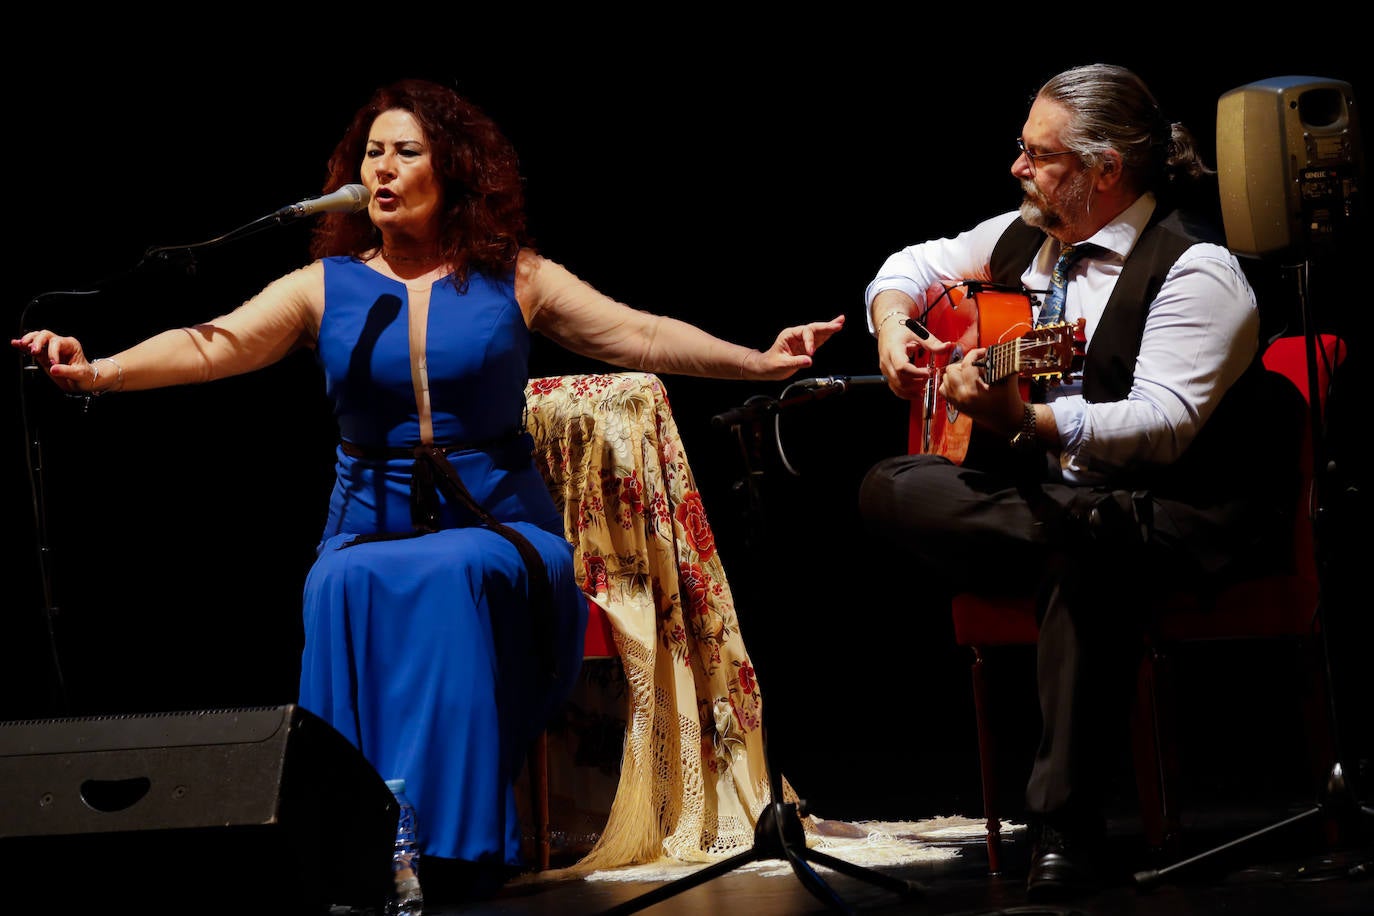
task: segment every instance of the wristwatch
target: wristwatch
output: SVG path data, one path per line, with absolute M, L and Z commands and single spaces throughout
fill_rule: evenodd
M 1023 414 L 1021 426 L 1010 439 L 1010 445 L 1017 449 L 1027 449 L 1032 448 L 1037 444 L 1036 429 L 1036 414 L 1032 404 L 1027 402 L 1023 404 Z

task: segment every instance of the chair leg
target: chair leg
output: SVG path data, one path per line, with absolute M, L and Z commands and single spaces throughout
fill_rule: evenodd
M 1138 667 L 1137 692 L 1132 732 L 1137 790 L 1145 839 L 1152 851 L 1167 857 L 1175 854 L 1181 831 L 1175 795 L 1178 769 L 1172 720 L 1170 664 L 1168 656 L 1156 647 L 1147 645 Z
M 1163 816 L 1165 791 L 1163 787 L 1162 760 L 1160 751 L 1153 667 L 1152 649 L 1147 646 L 1138 666 L 1136 698 L 1131 731 L 1137 794 L 1146 842 L 1157 853 L 1163 842 Z
M 974 646 L 971 673 L 976 717 L 982 790 L 986 823 L 986 843 L 990 874 L 1000 874 L 1000 819 L 997 813 L 996 759 L 993 735 L 987 707 L 988 686 L 983 655 L 978 648 Z
M 528 763 L 530 774 L 531 796 L 531 808 L 534 820 L 535 836 L 535 850 L 537 866 L 540 871 L 549 869 L 551 854 L 551 838 L 548 773 L 548 741 L 547 732 L 541 732 L 535 740 L 530 752 Z

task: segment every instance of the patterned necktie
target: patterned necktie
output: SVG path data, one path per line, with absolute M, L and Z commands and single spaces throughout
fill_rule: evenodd
M 1102 250 L 1099 246 L 1090 244 L 1064 246 L 1051 274 L 1051 284 L 1046 302 L 1036 322 L 1036 326 L 1055 324 L 1063 320 L 1066 293 L 1067 279 L 1073 268 L 1080 259 L 1092 256 Z

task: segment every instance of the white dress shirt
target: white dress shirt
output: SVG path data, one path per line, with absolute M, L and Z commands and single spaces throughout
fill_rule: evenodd
M 1089 485 L 1100 482 L 1119 469 L 1172 463 L 1184 452 L 1230 385 L 1243 373 L 1258 351 L 1259 315 L 1255 295 L 1235 256 L 1224 246 L 1200 242 L 1188 248 L 1169 271 L 1154 300 L 1149 304 L 1131 391 L 1121 402 L 1087 403 L 1074 383 L 1055 386 L 1046 394 L 1061 440 L 1060 463 L 1066 482 Z M 940 238 L 904 248 L 888 257 L 865 291 L 869 328 L 873 332 L 872 301 L 881 290 L 896 289 L 927 305 L 927 291 L 965 280 L 991 281 L 989 261 L 996 242 L 1018 213 L 1014 211 L 988 219 L 952 238 Z M 1123 266 L 1155 208 L 1155 196 L 1147 193 L 1087 240 L 1108 250 L 1106 254 L 1081 260 L 1069 276 L 1064 321 L 1086 320 L 1084 331 L 1088 347 Z M 1061 244 L 1049 236 L 1020 279 L 1031 291 L 1046 291 Z

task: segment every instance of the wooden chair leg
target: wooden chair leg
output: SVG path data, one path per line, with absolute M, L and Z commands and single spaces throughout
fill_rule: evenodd
M 1000 818 L 997 813 L 998 797 L 994 739 L 987 707 L 987 695 L 989 690 L 982 653 L 975 646 L 972 651 L 974 658 L 971 669 L 973 695 L 975 707 L 984 813 L 986 821 L 986 844 L 990 874 L 1000 874 Z
M 1137 674 L 1136 697 L 1132 720 L 1131 732 L 1137 795 L 1146 842 L 1152 850 L 1159 851 L 1164 841 L 1163 811 L 1165 806 L 1165 793 L 1157 716 L 1152 650 L 1147 647 L 1139 663 Z
M 1138 667 L 1137 693 L 1132 730 L 1137 790 L 1145 839 L 1152 851 L 1166 857 L 1174 855 L 1178 847 L 1181 829 L 1176 796 L 1178 766 L 1172 716 L 1172 688 L 1169 657 L 1156 647 L 1147 646 Z
M 548 740 L 546 732 L 541 732 L 534 742 L 529 755 L 528 764 L 530 773 L 531 803 L 535 832 L 535 851 L 537 867 L 540 871 L 549 869 L 551 854 L 551 837 L 548 772 Z

